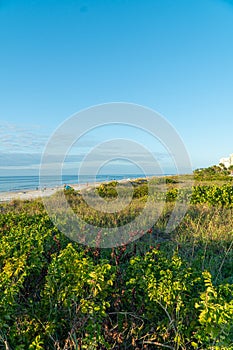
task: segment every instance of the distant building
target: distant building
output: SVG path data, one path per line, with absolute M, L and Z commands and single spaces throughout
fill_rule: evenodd
M 225 158 L 221 158 L 219 162 L 219 164 L 223 164 L 227 169 L 230 165 L 230 158 L 223 157 Z
M 221 163 L 227 168 L 229 168 L 232 164 L 233 166 L 233 154 L 232 154 L 228 157 L 221 158 L 219 163 Z

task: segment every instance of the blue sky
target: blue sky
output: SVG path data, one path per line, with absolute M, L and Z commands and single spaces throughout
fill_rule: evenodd
M 83 109 L 98 104 L 116 101 L 130 102 L 146 106 L 157 111 L 169 121 L 180 135 L 189 153 L 193 168 L 216 164 L 222 156 L 227 156 L 233 152 L 232 135 L 233 99 L 233 1 L 221 0 L 78 0 L 0 0 L 0 141 L 0 175 L 26 172 L 31 173 L 37 170 L 41 153 L 49 136 L 66 118 Z M 138 140 L 150 144 L 156 154 L 162 154 L 161 146 L 156 143 L 145 141 L 142 134 Z M 80 152 L 83 156 L 90 145 L 87 137 L 82 140 Z M 108 136 L 113 138 L 117 130 L 107 129 Z M 91 139 L 102 140 L 97 131 Z

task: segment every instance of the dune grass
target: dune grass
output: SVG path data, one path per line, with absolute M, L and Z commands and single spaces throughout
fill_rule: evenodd
M 169 177 L 166 181 L 167 190 L 164 194 L 164 180 L 155 179 L 150 194 L 154 199 L 152 205 L 164 200 L 163 212 L 153 226 L 141 233 L 136 241 L 133 233 L 129 234 L 129 242 L 118 247 L 100 249 L 98 245 L 90 247 L 71 240 L 56 228 L 47 213 L 41 199 L 30 201 L 14 201 L 1 205 L 0 224 L 0 347 L 4 349 L 104 349 L 204 349 L 215 350 L 233 349 L 233 222 L 231 196 L 225 206 L 221 201 L 213 204 L 209 192 L 205 192 L 206 201 L 189 204 L 185 217 L 172 232 L 166 232 L 166 226 L 178 198 L 176 190 L 190 190 L 191 176 Z M 72 191 L 65 192 L 66 199 L 74 213 L 90 224 L 96 225 L 102 230 L 111 227 L 119 227 L 133 220 L 141 213 L 148 198 L 147 184 L 139 181 L 134 183 L 133 200 L 122 210 L 107 214 L 87 205 L 81 192 Z M 111 183 L 96 189 L 92 188 L 89 194 L 94 202 L 97 194 L 112 205 L 117 197 L 117 184 Z M 194 185 L 193 192 L 195 187 L 206 186 L 219 188 L 226 184 L 223 180 L 209 181 L 199 179 Z M 65 193 L 57 192 L 52 199 L 59 209 L 59 197 Z M 127 196 L 127 185 L 121 184 L 121 195 Z M 85 236 L 85 226 L 81 234 Z

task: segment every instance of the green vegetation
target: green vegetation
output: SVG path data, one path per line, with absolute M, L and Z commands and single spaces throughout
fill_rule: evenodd
M 229 179 L 218 178 L 207 181 L 206 176 L 201 177 L 199 173 L 191 192 L 186 185 L 192 179 L 188 176 L 152 180 L 152 191 L 148 192 L 148 184 L 144 181 L 134 181 L 133 186 L 133 201 L 123 210 L 116 213 L 102 213 L 87 206 L 80 192 L 74 190 L 65 192 L 67 200 L 74 211 L 88 222 L 104 227 L 119 226 L 134 219 L 142 210 L 148 195 L 152 196 L 155 203 L 165 200 L 166 204 L 158 221 L 137 240 L 117 248 L 107 249 L 93 248 L 71 241 L 54 227 L 40 200 L 28 201 L 13 201 L 0 206 L 0 348 L 8 350 L 77 349 L 119 349 L 228 350 L 233 349 L 233 210 L 233 189 Z M 191 202 L 185 217 L 172 233 L 167 233 L 165 229 L 174 207 L 175 201 L 183 202 L 187 197 Z M 119 193 L 127 195 L 128 184 L 113 182 L 92 190 L 93 198 L 96 193 L 108 201 L 114 202 Z M 162 190 L 165 183 L 167 191 Z
M 231 181 L 233 180 L 229 175 L 231 175 L 232 171 L 232 167 L 229 167 L 228 169 L 222 164 L 218 164 L 220 165 L 214 165 L 207 168 L 198 169 L 194 171 L 194 178 L 197 180 L 201 180 L 201 181 L 205 180 L 212 181 L 216 180 Z

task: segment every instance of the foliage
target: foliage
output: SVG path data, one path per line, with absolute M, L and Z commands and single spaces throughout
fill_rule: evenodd
M 230 169 L 225 168 L 225 166 L 220 164 L 221 165 L 214 165 L 207 168 L 196 169 L 194 172 L 194 179 L 197 180 L 201 181 L 206 180 L 210 181 L 219 180 L 230 181 L 233 179 L 230 177 L 229 176 L 231 173 Z
M 117 190 L 121 189 L 121 195 L 123 195 L 127 196 L 128 192 L 128 184 L 119 184 L 115 181 L 110 182 L 102 184 L 98 186 L 96 190 L 99 196 L 103 198 L 113 199 L 118 197 L 118 193 Z M 133 187 L 134 187 L 133 192 L 133 198 L 140 198 L 148 195 L 148 185 L 143 181 L 139 179 L 139 180 L 132 181 L 130 182 Z
M 167 193 L 160 193 L 157 186 L 153 196 L 156 201 L 166 200 L 166 205 L 161 216 L 155 225 L 144 233 L 140 239 L 127 245 L 110 249 L 91 248 L 71 241 L 53 226 L 40 201 L 16 201 L 1 205 L 0 224 L 0 348 L 13 350 L 72 349 L 133 349 L 220 350 L 233 349 L 233 243 L 232 188 L 229 184 L 194 186 L 192 193 L 184 188 L 178 190 L 176 182 L 170 182 Z M 135 196 L 130 205 L 120 213 L 112 213 L 105 217 L 87 207 L 80 193 L 73 191 L 66 193 L 67 199 L 77 213 L 97 225 L 120 225 L 133 219 L 140 213 L 147 194 L 140 197 Z M 166 234 L 165 229 L 176 200 L 181 201 L 185 198 L 191 199 L 192 203 L 184 219 L 172 233 Z M 141 183 L 133 188 L 141 194 L 148 185 Z M 115 183 L 104 187 L 104 191 L 118 187 Z M 84 226 L 81 233 L 86 233 Z
M 191 200 L 191 203 L 195 204 L 198 203 L 208 203 L 211 205 L 219 205 L 223 206 L 232 207 L 233 203 L 233 186 L 226 184 L 220 186 L 213 185 L 195 186 L 193 189 Z
M 105 198 L 117 198 L 118 194 L 116 188 L 118 184 L 118 182 L 116 181 L 112 181 L 110 182 L 105 184 L 105 183 L 102 184 L 97 187 L 97 190 L 96 190 L 99 196 Z

